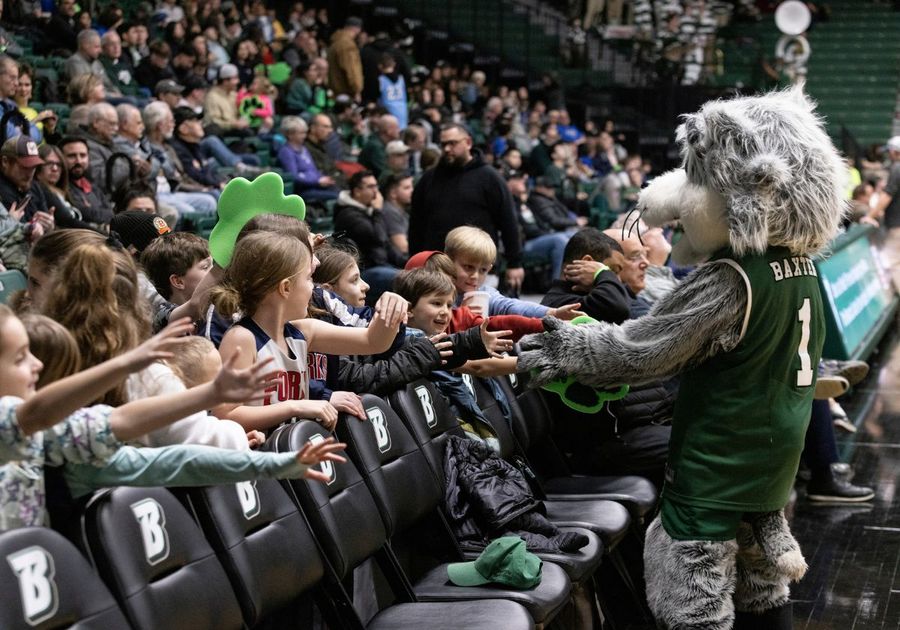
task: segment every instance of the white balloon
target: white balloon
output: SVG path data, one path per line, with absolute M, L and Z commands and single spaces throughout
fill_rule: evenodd
M 776 25 L 781 32 L 787 35 L 798 35 L 804 33 L 808 28 L 811 22 L 811 15 L 807 6 L 799 0 L 786 0 L 777 7 L 775 14 L 775 21 Z

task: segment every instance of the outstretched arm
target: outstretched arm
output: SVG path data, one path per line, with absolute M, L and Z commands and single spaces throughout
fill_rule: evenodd
M 741 275 L 727 263 L 713 263 L 702 266 L 653 309 L 647 316 L 627 321 L 620 326 L 602 323 L 590 325 L 568 325 L 554 319 L 544 320 L 549 333 L 525 336 L 521 341 L 518 365 L 520 371 L 533 371 L 531 385 L 538 386 L 554 381 L 565 375 L 573 375 L 584 384 L 601 387 L 624 383 L 636 384 L 676 374 L 720 352 L 733 349 L 740 340 L 747 304 L 747 287 Z
M 64 475 L 73 495 L 77 498 L 99 488 L 120 485 L 141 487 L 158 486 L 191 486 L 232 483 L 263 478 L 281 479 L 306 477 L 311 467 L 323 461 L 345 461 L 338 454 L 345 445 L 335 443 L 332 437 L 318 444 L 305 445 L 302 452 L 277 453 L 231 450 L 199 445 L 175 445 L 158 448 L 135 448 L 126 446 L 118 450 L 103 467 L 89 464 L 67 464 L 64 468 Z

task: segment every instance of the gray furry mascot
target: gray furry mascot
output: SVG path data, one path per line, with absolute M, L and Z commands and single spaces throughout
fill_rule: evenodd
M 787 91 L 706 103 L 697 114 L 687 115 L 677 131 L 684 166 L 655 179 L 641 194 L 638 206 L 647 225 L 662 225 L 679 220 L 685 233 L 672 252 L 677 263 L 703 263 L 671 294 L 657 303 L 648 315 L 619 326 L 602 323 L 574 327 L 548 317 L 543 334 L 526 336 L 520 343 L 519 369 L 531 371 L 535 387 L 571 374 L 587 385 L 602 387 L 625 382 L 633 384 L 681 374 L 660 513 L 648 528 L 644 553 L 648 602 L 659 625 L 666 629 L 791 628 L 788 584 L 804 576 L 806 563 L 783 515 L 803 448 L 825 331 L 820 292 L 811 256 L 822 250 L 836 234 L 843 213 L 844 167 L 811 103 L 799 87 Z

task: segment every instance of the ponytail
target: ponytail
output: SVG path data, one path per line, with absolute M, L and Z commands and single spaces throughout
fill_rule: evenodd
M 229 319 L 242 310 L 241 297 L 237 290 L 229 282 L 223 281 L 209 291 L 209 300 L 219 314 Z

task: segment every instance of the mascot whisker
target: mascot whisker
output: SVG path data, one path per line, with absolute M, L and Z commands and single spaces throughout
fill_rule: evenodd
M 601 323 L 573 327 L 548 317 L 544 334 L 527 336 L 520 343 L 519 367 L 532 373 L 535 387 L 569 375 L 592 387 L 639 383 L 680 374 L 681 382 L 673 418 L 669 458 L 659 514 L 646 533 L 645 564 L 648 601 L 659 626 L 670 629 L 791 628 L 788 584 L 803 577 L 807 565 L 783 515 L 803 448 L 825 332 L 822 302 L 812 257 L 824 249 L 837 232 L 843 211 L 844 166 L 801 86 L 785 91 L 711 102 L 685 118 L 676 133 L 684 165 L 651 181 L 637 203 L 641 218 L 652 227 L 680 221 L 684 234 L 671 253 L 678 264 L 701 264 L 673 292 L 656 303 L 647 316 L 617 325 Z

